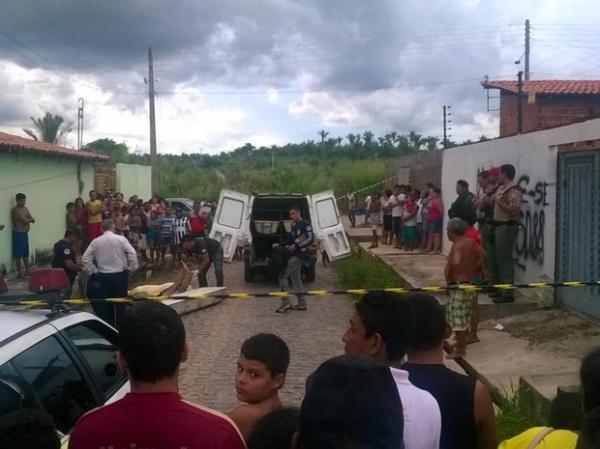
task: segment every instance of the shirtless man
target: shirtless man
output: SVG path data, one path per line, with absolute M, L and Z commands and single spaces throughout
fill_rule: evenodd
M 478 268 L 482 266 L 484 254 L 482 248 L 473 241 L 464 236 L 468 225 L 459 218 L 452 218 L 447 225 L 447 232 L 449 240 L 453 242 L 447 261 L 445 269 L 445 277 L 449 286 L 456 284 L 470 284 L 474 281 Z M 446 309 L 447 319 L 455 334 L 456 344 L 452 353 L 446 357 L 450 359 L 462 358 L 466 356 L 466 345 L 467 331 L 470 321 L 472 298 L 478 293 L 464 289 L 451 289 L 447 291 L 449 297 Z
M 15 260 L 19 278 L 23 277 L 21 262 L 22 260 L 25 267 L 25 273 L 28 274 L 29 270 L 29 248 L 28 233 L 30 229 L 30 224 L 35 223 L 35 219 L 33 218 L 25 205 L 26 201 L 26 195 L 22 193 L 18 193 L 15 198 L 16 200 L 16 205 L 11 211 L 11 216 L 13 224 L 13 232 L 12 236 L 13 244 L 13 256 Z
M 251 433 L 256 423 L 272 411 L 282 406 L 278 393 L 284 384 L 289 361 L 289 350 L 285 342 L 275 334 L 257 334 L 245 341 L 242 346 L 235 381 L 237 397 L 243 404 L 237 407 L 229 413 L 230 418 L 234 421 L 246 441 Z

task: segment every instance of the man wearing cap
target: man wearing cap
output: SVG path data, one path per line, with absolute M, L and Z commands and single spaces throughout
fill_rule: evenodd
M 517 237 L 519 221 L 521 210 L 522 194 L 521 190 L 514 182 L 516 170 L 514 166 L 510 164 L 500 166 L 499 186 L 493 197 L 494 201 L 494 214 L 493 255 L 490 268 L 493 283 L 514 284 L 514 277 L 513 248 Z M 509 289 L 502 291 L 498 291 L 492 294 L 493 302 L 498 303 L 514 302 L 514 292 Z

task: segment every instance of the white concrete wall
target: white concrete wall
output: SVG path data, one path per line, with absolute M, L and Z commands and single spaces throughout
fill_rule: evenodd
M 522 207 L 523 215 L 520 222 L 526 227 L 521 227 L 513 255 L 517 259 L 516 282 L 524 282 L 554 279 L 555 272 L 556 208 L 557 150 L 551 146 L 567 143 L 600 138 L 600 118 L 572 125 L 453 148 L 444 151 L 442 170 L 442 195 L 446 211 L 456 198 L 455 187 L 457 180 L 463 179 L 469 182 L 472 191 L 476 191 L 476 177 L 479 170 L 508 163 L 513 164 L 517 171 L 515 180 L 526 191 Z M 450 243 L 444 234 L 443 252 L 448 253 Z
M 126 201 L 131 196 L 135 195 L 147 202 L 152 196 L 151 185 L 151 167 L 141 165 L 117 163 L 116 166 L 116 192 L 123 192 Z

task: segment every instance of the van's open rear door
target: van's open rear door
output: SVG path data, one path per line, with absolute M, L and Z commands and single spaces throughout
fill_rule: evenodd
M 249 214 L 250 195 L 227 190 L 222 190 L 220 196 L 211 231 L 209 237 L 217 240 L 222 244 L 224 255 L 224 260 L 231 262 L 234 256 L 236 249 L 241 241 L 250 239 L 249 224 L 248 218 Z
M 318 239 L 320 239 L 325 250 L 331 262 L 351 255 L 351 248 L 344 228 L 340 220 L 339 214 L 335 197 L 332 191 L 328 191 L 310 196 L 311 214 L 311 219 L 312 225 Z

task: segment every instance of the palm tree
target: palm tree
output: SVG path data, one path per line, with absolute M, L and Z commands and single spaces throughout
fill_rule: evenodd
M 23 128 L 24 132 L 35 140 L 47 143 L 58 144 L 67 133 L 71 132 L 72 122 L 64 124 L 64 119 L 59 115 L 52 115 L 51 113 L 47 112 L 43 118 L 38 118 L 30 117 L 37 131 L 37 133 L 30 129 Z
M 424 139 L 424 140 L 427 150 L 432 151 L 437 150 L 438 148 L 437 143 L 438 145 L 439 138 L 434 136 L 429 136 Z
M 317 133 L 321 138 L 321 144 L 324 144 L 326 138 L 327 138 L 329 134 L 330 133 L 322 129 Z
M 413 151 L 418 151 L 422 148 L 421 147 L 425 142 L 421 134 L 419 134 L 411 130 L 408 136 L 409 141 L 411 142 Z

